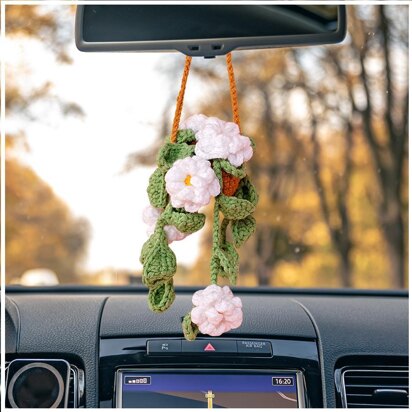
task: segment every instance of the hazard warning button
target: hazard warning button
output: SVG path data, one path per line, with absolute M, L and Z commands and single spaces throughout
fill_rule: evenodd
M 201 355 L 222 355 L 237 354 L 237 348 L 236 341 L 232 340 L 218 340 L 214 339 L 210 340 L 204 339 L 198 339 L 194 341 L 182 341 L 182 354 L 193 354 L 195 353 Z
M 209 343 L 204 347 L 204 351 L 216 351 L 216 350 L 212 344 L 210 343 Z

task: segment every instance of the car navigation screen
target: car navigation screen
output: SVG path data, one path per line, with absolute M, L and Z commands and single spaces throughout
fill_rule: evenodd
M 117 398 L 117 407 L 130 408 L 297 408 L 299 404 L 298 399 L 297 373 L 253 372 L 238 371 L 207 372 L 189 371 L 178 373 L 124 371 L 118 374 L 118 389 L 120 393 Z

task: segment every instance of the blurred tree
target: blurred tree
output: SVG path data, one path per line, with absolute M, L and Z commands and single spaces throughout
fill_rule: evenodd
M 405 267 L 407 247 L 405 237 L 407 198 L 406 172 L 408 123 L 408 19 L 405 6 L 366 6 L 364 7 L 349 7 L 349 39 L 340 47 L 327 49 L 319 57 L 321 75 L 318 80 L 306 79 L 303 88 L 307 94 L 310 106 L 317 104 L 323 109 L 317 114 L 312 111 L 313 127 L 332 110 L 334 114 L 340 113 L 339 118 L 343 129 L 347 131 L 347 145 L 344 171 L 341 176 L 341 186 L 337 181 L 334 187 L 339 199 L 337 208 L 341 223 L 338 230 L 332 228 L 331 237 L 344 262 L 347 258 L 351 245 L 348 228 L 349 216 L 347 208 L 347 194 L 350 176 L 351 160 L 352 131 L 359 127 L 369 147 L 371 170 L 374 178 L 368 189 L 378 220 L 386 247 L 389 263 L 387 270 L 393 287 L 398 288 L 406 285 L 407 275 Z M 318 173 L 314 173 L 322 205 L 327 203 L 320 182 Z M 325 218 L 329 213 L 323 205 Z M 330 101 L 335 103 L 335 107 L 330 107 Z M 313 76 L 313 70 L 305 76 Z M 335 102 L 340 102 L 338 111 Z
M 19 150 L 29 150 L 24 130 L 6 131 L 6 281 L 19 276 L 26 270 L 44 266 L 55 271 L 62 283 L 76 282 L 83 256 L 86 250 L 89 234 L 89 226 L 87 221 L 73 217 L 64 202 L 55 195 L 51 188 L 30 169 L 19 161 L 16 155 Z M 8 39 L 17 39 L 23 37 L 41 41 L 54 55 L 59 63 L 70 64 L 71 60 L 66 46 L 71 39 L 71 19 L 67 19 L 67 13 L 70 17 L 74 10 L 73 6 L 56 8 L 37 5 L 7 5 L 6 10 L 6 34 Z M 8 119 L 18 115 L 19 120 L 38 121 L 32 109 L 38 101 L 49 102 L 59 107 L 63 115 L 84 115 L 81 107 L 76 103 L 64 101 L 54 94 L 52 84 L 47 82 L 34 88 L 26 88 L 25 77 L 7 68 L 6 111 Z
M 71 40 L 70 35 L 70 30 L 66 30 L 68 22 L 63 19 L 59 19 L 59 15 L 55 12 L 56 8 L 48 9 L 39 5 L 7 5 L 5 9 L 6 27 L 6 36 L 20 36 L 36 38 L 40 39 L 48 48 L 49 46 L 60 62 L 70 63 L 71 59 L 67 52 L 67 43 Z
M 74 11 L 74 6 L 70 6 L 58 9 L 37 5 L 7 5 L 5 9 L 6 35 L 8 39 L 17 39 L 23 37 L 40 40 L 55 55 L 58 62 L 65 64 L 71 64 L 71 59 L 67 51 L 67 45 L 72 40 L 71 19 L 64 18 L 67 14 L 71 15 Z M 73 102 L 65 102 L 53 94 L 53 86 L 50 82 L 46 82 L 34 89 L 27 90 L 23 85 L 23 79 L 10 70 L 7 70 L 6 105 L 6 110 L 7 116 L 17 112 L 31 118 L 32 116 L 30 109 L 38 100 L 48 100 L 58 105 L 64 115 L 72 114 L 77 115 L 83 115 L 83 111 L 79 105 Z
M 286 88 L 290 90 L 299 90 L 305 98 L 304 106 L 307 111 L 310 121 L 309 126 L 310 145 L 304 146 L 308 160 L 308 166 L 313 178 L 314 186 L 319 199 L 320 214 L 327 227 L 331 244 L 339 257 L 339 270 L 342 287 L 352 287 L 353 283 L 351 278 L 352 266 L 350 257 L 353 245 L 351 238 L 352 223 L 350 219 L 349 202 L 349 189 L 354 165 L 352 159 L 354 127 L 352 123 L 351 114 L 347 109 L 336 107 L 336 103 L 339 99 L 339 90 L 336 86 L 336 77 L 327 83 L 322 80 L 314 88 L 311 74 L 306 71 L 299 58 L 305 59 L 305 55 L 301 56 L 299 52 L 293 50 L 292 54 L 296 68 L 297 78 L 286 84 Z M 326 125 L 335 138 L 335 147 L 340 147 L 339 156 L 337 160 L 324 143 L 325 136 L 321 129 Z M 289 137 L 294 140 L 299 133 L 298 126 L 290 119 L 286 119 L 286 127 L 290 130 Z M 331 127 L 338 120 L 341 128 L 338 132 Z M 330 157 L 334 159 L 330 163 Z
M 407 251 L 404 227 L 407 221 L 407 181 L 408 87 L 407 82 L 408 60 L 408 22 L 406 8 L 402 6 L 349 6 L 349 35 L 343 45 L 262 53 L 239 53 L 235 61 L 244 111 L 243 126 L 256 139 L 258 151 L 250 163 L 250 170 L 262 196 L 257 213 L 258 229 L 253 242 L 244 248 L 244 266 L 256 272 L 260 284 L 267 284 L 269 279 L 278 284 L 272 273 L 279 262 L 290 260 L 288 249 L 274 242 L 279 227 L 267 220 L 271 214 L 287 220 L 285 228 L 287 244 L 292 245 L 295 222 L 304 231 L 303 215 L 312 212 L 312 220 L 306 227 L 315 225 L 320 216 L 328 231 L 330 244 L 339 258 L 339 277 L 341 286 L 377 287 L 376 277 L 367 272 L 376 256 L 367 248 L 366 232 L 372 233 L 376 250 L 386 251 L 387 259 L 381 272 L 380 284 L 395 288 L 405 287 L 407 276 L 405 266 Z M 205 113 L 230 118 L 228 99 L 215 98 L 223 94 L 226 80 L 223 67 L 219 66 L 211 75 L 210 70 L 198 69 L 198 73 L 213 80 L 220 79 L 219 92 L 213 91 L 201 108 Z M 315 189 L 319 205 L 310 211 L 307 203 L 295 217 L 290 206 L 294 199 L 300 198 L 303 206 L 304 192 L 296 186 L 296 180 L 306 184 L 306 191 Z M 309 251 L 314 257 L 316 247 L 309 238 Z M 260 173 L 265 172 L 267 183 L 263 184 Z M 305 175 L 309 172 L 313 180 L 312 186 Z M 265 218 L 260 220 L 258 215 L 266 209 Z M 333 265 L 329 270 L 331 281 L 334 271 Z M 361 266 L 358 258 L 359 252 L 363 254 Z M 304 244 L 295 250 L 306 250 Z M 369 178 L 363 181 L 365 172 Z
M 6 207 L 7 211 L 6 226 L 6 282 L 22 274 L 27 270 L 37 268 L 47 268 L 53 270 L 58 276 L 60 283 L 76 282 L 76 275 L 83 257 L 89 233 L 89 223 L 83 219 L 77 219 L 73 217 L 64 202 L 59 199 L 53 192 L 51 188 L 30 169 L 22 164 L 18 160 L 6 158 L 6 165 L 7 176 L 6 183 Z
M 369 8 L 370 14 L 361 9 L 351 9 L 352 31 L 351 47 L 343 48 L 335 53 L 333 61 L 336 65 L 338 75 L 346 78 L 349 95 L 354 110 L 361 115 L 363 132 L 369 146 L 375 173 L 375 180 L 380 188 L 376 193 L 372 194 L 379 221 L 384 237 L 389 258 L 389 268 L 392 285 L 397 288 L 407 285 L 407 275 L 405 267 L 407 250 L 404 212 L 408 203 L 403 199 L 407 175 L 405 168 L 407 158 L 408 128 L 408 10 L 407 6 L 381 6 Z M 351 58 L 357 63 L 355 68 L 347 64 L 347 58 Z M 363 97 L 356 97 L 360 89 Z M 380 67 L 376 67 L 376 60 L 381 62 Z
M 251 284 L 289 286 L 309 286 L 389 288 L 405 287 L 407 280 L 406 258 L 407 254 L 406 235 L 408 196 L 407 168 L 408 100 L 408 6 L 390 5 L 348 6 L 348 36 L 341 45 L 332 46 L 233 53 L 241 110 L 242 131 L 256 140 L 257 151 L 247 166 L 261 196 L 256 213 L 257 232 L 243 247 L 240 255 L 242 276 Z M 186 116 L 198 112 L 229 120 L 231 116 L 227 79 L 223 59 L 216 59 L 213 65 L 196 60 L 192 70 L 206 84 L 200 105 L 186 111 Z M 194 279 L 205 283 L 211 239 L 210 230 L 206 227 L 199 258 L 194 268 Z M 153 162 L 153 150 L 142 155 L 135 154 L 130 157 L 128 166 Z M 171 114 L 165 117 L 165 133 Z

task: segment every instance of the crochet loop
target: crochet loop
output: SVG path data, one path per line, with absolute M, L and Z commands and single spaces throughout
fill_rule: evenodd
M 177 140 L 177 136 L 182 112 L 185 93 L 186 87 L 191 65 L 192 60 L 192 56 L 186 56 L 184 68 L 182 76 L 181 85 L 176 101 L 176 106 L 170 138 L 170 143 L 175 143 Z M 230 93 L 233 117 L 233 122 L 237 124 L 240 130 L 240 121 L 236 83 L 232 61 L 232 56 L 230 52 L 226 56 L 226 62 L 230 88 Z
M 148 304 L 150 309 L 155 312 L 163 312 L 169 308 L 172 304 L 175 298 L 175 293 L 173 285 L 173 280 L 171 279 L 165 282 L 157 283 L 154 287 L 149 290 L 148 300 Z

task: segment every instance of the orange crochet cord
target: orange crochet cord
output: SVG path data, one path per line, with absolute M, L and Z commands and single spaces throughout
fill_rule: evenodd
M 175 143 L 180 122 L 181 115 L 183 106 L 183 102 L 185 93 L 186 86 L 191 64 L 192 58 L 191 56 L 186 56 L 185 64 L 182 77 L 181 86 L 177 99 L 175 113 L 173 122 L 172 131 L 170 139 L 172 143 Z
M 240 130 L 240 121 L 238 103 L 237 91 L 236 84 L 232 62 L 232 57 L 230 52 L 226 56 L 227 69 L 229 80 L 230 88 L 231 102 L 232 106 L 233 122 L 236 123 L 239 127 Z
M 192 57 L 186 56 L 185 64 L 183 72 L 180 90 L 177 99 L 175 112 L 172 129 L 170 140 L 172 143 L 176 143 L 177 134 L 179 127 L 182 112 L 183 104 L 187 81 L 191 65 Z M 233 116 L 233 122 L 237 124 L 240 129 L 240 123 L 237 92 L 236 84 L 232 62 L 231 53 L 227 53 L 226 58 L 227 70 L 229 79 L 231 100 Z

